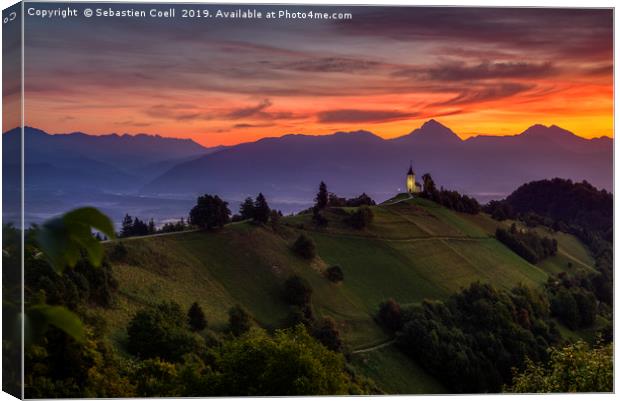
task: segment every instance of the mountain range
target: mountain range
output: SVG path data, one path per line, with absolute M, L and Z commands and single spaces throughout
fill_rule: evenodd
M 610 138 L 585 139 L 556 126 L 535 125 L 520 134 L 512 136 L 478 136 L 463 140 L 450 129 L 433 119 L 408 134 L 394 139 L 383 139 L 367 131 L 341 132 L 326 136 L 288 135 L 239 145 L 177 165 L 142 188 L 143 193 L 179 193 L 196 194 L 204 189 L 235 198 L 262 191 L 277 197 L 292 200 L 311 199 L 320 181 L 325 181 L 330 189 L 341 195 L 350 196 L 365 192 L 381 200 L 386 199 L 403 188 L 405 174 L 411 162 L 418 177 L 429 172 L 439 185 L 473 195 L 482 200 L 504 196 L 523 183 L 538 179 L 554 177 L 570 178 L 577 181 L 586 180 L 599 188 L 612 188 L 613 142 Z
M 384 139 L 368 131 L 340 132 L 323 136 L 292 134 L 226 147 L 207 148 L 189 139 L 168 138 L 155 135 L 89 135 L 84 133 L 52 134 L 27 126 L 24 131 L 25 144 L 26 200 L 35 202 L 46 197 L 48 193 L 73 194 L 65 202 L 80 204 L 97 193 L 131 195 L 135 204 L 136 197 L 193 200 L 197 194 L 215 193 L 231 201 L 238 201 L 261 192 L 274 202 L 302 205 L 311 203 L 320 181 L 326 181 L 329 190 L 343 196 L 354 196 L 364 192 L 381 201 L 403 190 L 405 174 L 411 162 L 419 180 L 423 173 L 430 173 L 438 185 L 474 196 L 483 202 L 503 197 L 525 182 L 539 179 L 557 177 L 588 181 L 597 187 L 611 190 L 613 183 L 613 140 L 607 137 L 585 139 L 557 126 L 533 125 L 522 133 L 511 136 L 478 136 L 463 140 L 447 127 L 432 119 L 408 134 L 392 139 Z M 17 188 L 19 180 L 20 129 L 14 129 L 3 134 L 3 160 L 5 188 Z

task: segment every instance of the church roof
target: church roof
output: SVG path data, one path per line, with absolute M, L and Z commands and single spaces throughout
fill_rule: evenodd
M 408 171 L 407 175 L 414 175 L 414 172 L 411 165 L 410 166 L 410 167 Z

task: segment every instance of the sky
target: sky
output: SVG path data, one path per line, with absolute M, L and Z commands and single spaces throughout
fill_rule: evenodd
M 535 123 L 560 126 L 584 137 L 613 136 L 613 29 L 612 10 L 497 8 L 313 7 L 312 11 L 351 12 L 352 20 L 300 20 L 156 19 L 90 18 L 46 19 L 25 17 L 25 124 L 54 133 L 81 131 L 92 134 L 145 133 L 192 139 L 205 146 L 228 145 L 292 133 L 323 134 L 364 129 L 386 138 L 403 136 L 433 117 L 452 129 L 463 138 L 475 135 L 516 135 Z M 142 5 L 105 4 L 103 7 L 149 9 Z M 250 7 L 265 12 L 286 6 Z M 208 6 L 211 12 L 238 7 Z M 291 11 L 308 11 L 309 7 L 286 7 Z

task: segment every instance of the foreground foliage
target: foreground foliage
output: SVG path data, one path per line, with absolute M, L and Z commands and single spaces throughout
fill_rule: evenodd
M 513 385 L 507 388 L 508 392 L 525 393 L 571 392 L 613 392 L 613 344 L 598 344 L 593 348 L 583 341 L 579 341 L 565 347 L 552 349 L 549 362 L 537 364 L 530 360 L 527 361 L 526 368 L 521 372 L 516 372 Z

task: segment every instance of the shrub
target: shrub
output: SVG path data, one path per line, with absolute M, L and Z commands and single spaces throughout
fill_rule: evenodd
M 188 311 L 188 321 L 190 328 L 194 331 L 200 331 L 204 330 L 207 326 L 207 321 L 204 313 L 202 309 L 196 301 L 191 306 Z
M 206 194 L 203 196 L 198 197 L 196 205 L 190 210 L 190 223 L 202 229 L 210 229 L 218 227 L 222 227 L 229 222 L 230 216 L 230 212 L 227 201 L 226 203 L 216 195 L 214 196 Z
M 344 281 L 344 274 L 340 266 L 337 265 L 329 267 L 326 271 L 326 275 L 329 280 L 335 283 Z
M 179 305 L 173 302 L 164 302 L 151 309 L 139 311 L 130 322 L 127 329 L 128 335 L 128 352 L 145 359 L 158 357 L 170 361 L 179 361 L 184 354 L 197 351 L 202 348 L 201 339 L 190 332 L 186 329 L 184 316 Z
M 314 207 L 316 208 L 313 208 L 313 213 L 312 220 L 314 224 L 318 227 L 327 227 L 329 222 L 327 218 L 320 212 L 318 208 Z
M 292 306 L 288 316 L 286 320 L 287 327 L 293 327 L 302 324 L 307 328 L 312 327 L 315 321 L 315 318 L 312 309 L 309 304 L 302 306 Z
M 367 206 L 360 206 L 356 211 L 351 214 L 347 220 L 352 227 L 356 229 L 363 229 L 370 225 L 374 217 L 374 214 L 371 209 Z
M 334 395 L 346 394 L 352 384 L 346 372 L 344 357 L 328 349 L 309 335 L 303 326 L 285 330 L 277 330 L 271 337 L 262 330 L 252 330 L 248 335 L 236 338 L 224 344 L 217 355 L 218 365 L 216 369 L 219 378 L 221 395 L 250 396 Z
M 246 309 L 239 305 L 236 305 L 229 310 L 229 327 L 234 336 L 239 336 L 249 331 L 252 325 L 252 319 L 250 313 Z
M 310 302 L 312 293 L 312 289 L 306 280 L 297 275 L 293 275 L 285 282 L 284 289 L 284 296 L 287 302 L 291 304 L 291 305 L 302 306 L 308 305 Z
M 340 336 L 339 330 L 337 328 L 336 323 L 334 319 L 330 317 L 326 317 L 318 324 L 317 324 L 313 331 L 313 336 L 323 344 L 324 346 L 333 351 L 339 352 L 343 349 L 342 342 Z
M 559 392 L 563 393 L 584 392 L 613 392 L 613 344 L 603 345 L 599 344 L 592 348 L 586 343 L 580 340 L 574 344 L 551 350 L 550 362 L 537 364 L 528 359 L 525 369 L 521 372 L 515 372 L 512 387 L 507 388 L 507 392 L 524 393 L 540 393 Z
M 400 306 L 394 299 L 389 299 L 381 303 L 379 308 L 378 319 L 382 325 L 392 331 L 398 331 L 402 326 L 402 314 Z
M 301 233 L 293 245 L 293 251 L 302 257 L 306 259 L 313 259 L 316 255 L 316 246 L 313 240 L 305 235 Z

